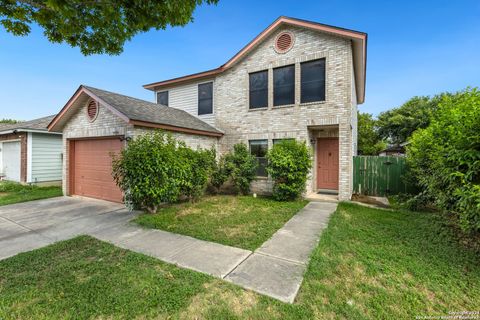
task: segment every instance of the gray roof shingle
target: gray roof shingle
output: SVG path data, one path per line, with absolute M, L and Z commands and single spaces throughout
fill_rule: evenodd
M 0 124 L 0 132 L 2 131 L 15 130 L 36 130 L 47 131 L 47 127 L 48 125 L 52 120 L 55 116 L 56 115 L 52 115 L 48 116 L 32 120 L 21 122 L 14 124 Z
M 222 134 L 221 131 L 190 114 L 185 111 L 135 98 L 95 88 L 83 85 L 81 86 L 90 91 L 105 102 L 123 114 L 131 120 L 143 121 L 147 122 L 203 131 Z

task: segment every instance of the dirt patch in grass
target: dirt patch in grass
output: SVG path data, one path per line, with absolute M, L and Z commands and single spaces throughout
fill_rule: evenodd
M 0 192 L 0 197 L 3 197 L 8 195 L 11 193 L 5 192 Z
M 391 207 L 371 197 L 365 195 L 353 194 L 352 197 L 352 201 L 373 205 L 382 208 L 388 208 Z

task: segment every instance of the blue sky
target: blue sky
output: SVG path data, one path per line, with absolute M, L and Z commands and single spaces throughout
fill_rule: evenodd
M 35 27 L 28 37 L 14 37 L 0 29 L 0 118 L 12 118 L 26 120 L 58 112 L 81 83 L 153 101 L 153 93 L 142 88 L 143 84 L 201 71 L 217 67 L 225 62 L 280 15 L 295 17 L 362 31 L 368 33 L 368 53 L 366 102 L 359 107 L 361 111 L 377 114 L 382 111 L 400 105 L 414 95 L 430 95 L 444 91 L 457 91 L 467 86 L 480 86 L 480 1 L 353 1 L 243 1 L 221 0 L 217 6 L 202 6 L 195 11 L 194 22 L 183 28 L 171 28 L 164 31 L 153 31 L 135 36 L 125 47 L 121 56 L 100 55 L 83 57 L 78 48 L 72 48 L 65 44 L 51 44 L 43 37 L 41 28 Z

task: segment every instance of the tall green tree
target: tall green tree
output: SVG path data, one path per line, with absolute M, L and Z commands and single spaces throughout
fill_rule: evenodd
M 358 153 L 362 155 L 376 155 L 382 150 L 386 148 L 386 143 L 382 139 L 378 132 L 376 125 L 376 121 L 371 114 L 358 112 Z
M 407 141 L 416 130 L 427 127 L 430 123 L 434 114 L 438 108 L 439 103 L 446 94 L 440 94 L 431 98 L 427 96 L 415 96 L 399 107 L 383 112 L 379 114 L 377 124 L 378 128 L 378 132 L 382 138 L 393 144 L 399 144 Z
M 411 142 L 407 147 L 407 160 L 412 173 L 416 177 L 421 188 L 435 203 L 440 208 L 457 217 L 459 225 L 466 231 L 473 231 L 480 232 L 480 91 L 476 89 L 467 89 L 453 95 L 445 95 L 441 101 L 439 107 L 430 124 L 427 128 L 416 131 L 411 138 Z
M 195 8 L 203 3 L 210 4 L 216 4 L 219 0 L 168 0 L 154 1 L 132 0 L 100 0 L 92 1 L 70 0 L 0 0 L 0 24 L 8 32 L 16 36 L 26 36 L 31 32 L 31 24 L 35 23 L 42 27 L 48 40 L 54 43 L 66 42 L 73 47 L 79 47 L 84 55 L 107 53 L 113 55 L 120 54 L 123 50 L 124 43 L 129 40 L 138 33 L 145 32 L 153 28 L 157 30 L 164 29 L 168 26 L 184 26 L 193 20 L 192 16 Z

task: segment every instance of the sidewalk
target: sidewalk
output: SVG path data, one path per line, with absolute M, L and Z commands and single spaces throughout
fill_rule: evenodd
M 134 251 L 139 252 L 182 267 L 209 274 L 241 286 L 288 303 L 293 302 L 303 279 L 303 274 L 307 266 L 311 251 L 315 248 L 322 230 L 327 226 L 329 215 L 335 211 L 337 204 L 330 203 L 311 202 L 291 219 L 255 252 L 201 240 L 160 230 L 146 229 L 131 225 L 119 225 L 87 233 L 101 240 L 110 242 L 117 246 Z
M 60 197 L 51 199 L 34 201 L 0 207 L 0 260 L 27 251 L 39 248 L 55 242 L 68 239 L 82 234 L 86 234 L 111 243 L 120 247 L 145 254 L 182 267 L 209 274 L 241 286 L 292 304 L 300 287 L 311 251 L 315 248 L 322 230 L 326 227 L 330 214 L 336 210 L 336 203 L 318 202 L 310 202 L 292 218 L 255 252 L 201 240 L 160 230 L 142 228 L 128 223 L 136 214 L 127 211 L 122 205 L 99 200 Z

